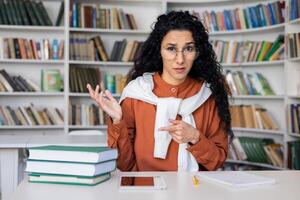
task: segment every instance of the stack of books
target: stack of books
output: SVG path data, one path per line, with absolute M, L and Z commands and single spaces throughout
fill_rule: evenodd
M 27 165 L 25 171 L 29 173 L 29 182 L 44 183 L 70 184 L 75 185 L 96 185 L 107 180 L 111 177 L 110 173 L 116 169 L 116 159 L 118 155 L 117 150 L 106 147 L 87 147 L 65 146 L 58 146 L 53 145 L 49 146 L 45 146 L 29 148 L 29 157 L 27 161 Z

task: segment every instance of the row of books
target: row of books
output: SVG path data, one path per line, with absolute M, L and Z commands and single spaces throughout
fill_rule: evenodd
M 283 167 L 283 147 L 281 144 L 275 143 L 273 139 L 267 138 L 261 138 L 241 137 L 237 137 L 239 138 L 234 138 L 232 143 L 229 149 L 228 156 L 229 159 L 236 160 L 247 160 L 247 161 L 259 163 L 268 164 L 279 167 Z
M 28 126 L 41 125 L 63 125 L 64 121 L 62 113 L 58 108 L 46 107 L 48 108 L 37 108 L 32 104 L 29 106 L 18 106 L 20 107 L 14 109 L 7 105 L 8 106 L 0 106 L 0 124 L 3 125 L 13 126 L 18 125 Z
M 60 60 L 64 58 L 64 40 L 62 39 L 46 39 L 38 40 L 34 39 L 16 38 L 4 38 L 3 41 L 3 56 L 4 58 L 13 59 L 25 59 L 48 60 Z
M 1 69 L 0 72 L 0 92 L 16 92 L 20 91 L 27 92 L 35 92 L 40 91 L 40 87 L 33 81 L 31 81 L 31 80 L 21 76 L 20 75 L 16 76 L 8 74 L 5 69 Z
M 40 2 L 29 0 L 0 0 L 0 24 L 11 25 L 24 25 L 45 26 L 52 26 L 53 24 L 45 7 L 43 3 L 44 2 L 38 1 Z
M 136 21 L 133 14 L 125 13 L 122 8 L 101 8 L 99 3 L 95 4 L 85 4 L 78 2 L 70 3 L 70 26 L 76 28 L 80 27 L 81 28 L 92 28 L 115 29 L 138 29 L 137 26 Z
M 127 77 L 121 74 L 117 73 L 118 74 L 101 73 L 101 71 L 97 68 L 76 67 L 72 66 L 70 69 L 70 79 L 69 77 L 70 83 L 70 90 L 71 92 L 82 93 L 87 93 L 86 85 L 89 83 L 94 88 L 98 85 L 99 85 L 101 90 L 106 89 L 108 89 L 111 93 L 116 94 L 121 94 L 122 91 L 125 86 Z
M 300 33 L 290 33 L 286 35 L 287 45 L 287 54 L 288 58 L 295 58 L 300 57 Z
M 58 92 L 63 91 L 63 85 L 62 76 L 60 70 L 56 69 L 42 69 L 41 74 L 41 87 L 35 83 L 35 82 L 20 75 L 14 75 L 7 73 L 5 69 L 1 69 L 0 72 L 0 92 L 37 92 L 41 91 L 46 92 Z
M 112 61 L 118 61 L 129 62 L 134 61 L 135 58 L 140 54 L 143 42 L 130 40 L 132 41 L 128 41 L 125 39 L 121 41 L 117 41 L 114 43 L 110 59 Z
M 99 68 L 76 67 L 74 67 L 73 65 L 71 68 L 70 66 L 69 81 L 70 90 L 71 92 L 80 93 L 87 93 L 88 91 L 86 87 L 86 86 L 88 83 L 93 87 L 91 88 L 96 88 L 96 85 L 101 85 L 101 79 L 102 81 L 101 74 Z
M 234 30 L 255 28 L 268 26 L 283 23 L 285 22 L 284 14 L 285 10 L 285 1 L 278 1 L 274 2 L 265 4 L 260 4 L 253 6 L 247 7 L 243 9 L 239 8 L 229 10 L 217 11 L 219 12 L 211 11 L 206 11 L 199 13 L 193 10 L 193 14 L 203 21 L 205 26 L 209 32 L 219 31 Z
M 70 38 L 69 55 L 70 60 L 79 60 L 100 61 L 108 61 L 109 59 L 107 52 L 103 44 L 102 40 L 100 36 L 96 36 L 91 38 L 85 35 L 81 34 L 70 34 Z
M 237 71 L 231 72 L 230 70 L 226 70 L 226 79 L 229 87 L 231 91 L 232 95 L 261 95 L 266 96 L 271 95 L 275 95 L 275 93 L 269 83 L 267 79 L 260 73 L 256 72 L 252 74 L 246 73 L 240 72 L 242 71 Z
M 248 105 L 242 104 L 240 105 L 231 105 L 230 107 L 230 111 L 232 119 L 232 127 L 254 128 L 257 129 L 276 130 L 280 129 L 275 121 L 268 111 L 260 106 L 256 105 Z
M 109 90 L 111 93 L 119 95 L 121 94 L 126 84 L 127 76 L 125 76 L 121 74 L 113 74 L 105 73 L 104 76 L 104 85 L 105 89 Z
M 75 104 L 71 103 L 73 104 L 69 104 L 69 117 L 69 124 L 72 125 L 92 126 L 102 125 L 107 124 L 107 116 L 104 111 L 94 104 L 89 105 L 83 104 Z
M 136 41 L 134 40 L 128 41 L 125 39 L 121 41 L 115 41 L 110 57 L 109 56 L 100 36 L 92 37 L 94 38 L 89 38 L 89 36 L 81 34 L 71 34 L 70 39 L 70 60 L 77 60 L 100 61 L 121 61 L 126 62 L 133 61 L 139 54 L 141 50 L 142 44 L 143 42 Z
M 116 169 L 116 161 L 118 154 L 117 149 L 112 149 L 107 147 L 67 146 L 57 146 L 53 145 L 51 146 L 44 146 L 28 148 L 29 154 L 26 164 L 26 168 L 25 170 L 28 174 L 29 182 L 40 183 L 70 184 L 75 185 L 88 185 L 90 186 L 95 185 L 110 179 L 110 173 Z
M 289 18 L 290 20 L 294 20 L 300 18 L 300 0 L 289 0 Z
M 288 120 L 290 124 L 290 130 L 292 133 L 296 133 L 300 134 L 300 104 L 294 104 L 296 103 L 288 105 Z
M 217 56 L 218 62 L 223 63 L 240 63 L 245 62 L 268 61 L 272 61 L 277 60 L 284 59 L 284 36 L 280 34 L 274 42 L 266 41 L 238 41 L 232 40 L 228 41 L 218 40 L 211 41 Z
M 300 170 L 300 141 L 298 140 L 296 141 L 291 141 L 287 142 L 288 150 L 288 167 L 289 169 Z

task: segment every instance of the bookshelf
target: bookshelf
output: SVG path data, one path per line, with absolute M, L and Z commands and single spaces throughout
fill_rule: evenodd
M 0 134 L 43 134 L 67 134 L 72 130 L 107 129 L 106 125 L 89 126 L 77 125 L 69 125 L 69 117 L 68 107 L 71 103 L 80 104 L 89 104 L 93 103 L 88 94 L 82 93 L 70 92 L 69 81 L 70 69 L 77 66 L 84 67 L 98 68 L 105 73 L 119 73 L 126 74 L 133 65 L 134 62 L 73 60 L 69 58 L 70 46 L 69 40 L 71 34 L 79 34 L 91 37 L 100 35 L 106 50 L 110 56 L 115 41 L 124 39 L 142 41 L 146 39 L 157 16 L 170 10 L 187 10 L 201 12 L 207 10 L 221 11 L 225 9 L 244 8 L 262 3 L 275 2 L 271 0 L 252 0 L 248 1 L 242 0 L 191 0 L 185 1 L 171 0 L 95 0 L 88 3 L 100 3 L 102 8 L 121 8 L 126 12 L 133 14 L 137 22 L 138 30 L 120 29 L 86 28 L 75 28 L 69 25 L 69 14 L 70 0 L 42 0 L 49 14 L 50 19 L 55 22 L 61 2 L 65 3 L 63 21 L 60 26 L 31 26 L 9 25 L 0 25 L 0 46 L 2 47 L 2 38 L 9 37 L 40 38 L 56 38 L 64 40 L 64 60 L 37 60 L 7 59 L 3 58 L 3 48 L 0 48 L 0 68 L 14 74 L 27 76 L 39 84 L 41 69 L 60 69 L 63 77 L 63 92 L 4 92 L 0 93 L 0 105 L 7 105 L 7 101 L 12 106 L 28 105 L 32 102 L 38 106 L 57 106 L 64 112 L 64 126 L 34 126 L 30 127 L 10 126 L 0 126 Z M 252 73 L 257 71 L 265 75 L 277 95 L 266 96 L 252 95 L 235 95 L 231 100 L 235 104 L 258 104 L 267 109 L 274 117 L 280 128 L 279 130 L 267 130 L 243 128 L 233 128 L 234 132 L 240 135 L 249 135 L 255 137 L 269 137 L 284 145 L 284 167 L 287 167 L 287 149 L 286 142 L 300 138 L 298 134 L 290 132 L 287 113 L 287 105 L 291 103 L 300 103 L 300 93 L 295 86 L 297 79 L 300 58 L 290 58 L 286 57 L 282 60 L 253 62 L 223 63 L 224 71 L 228 69 L 234 71 L 239 70 L 246 73 Z M 284 34 L 300 32 L 300 19 L 288 21 L 286 17 L 285 22 L 264 27 L 225 31 L 210 31 L 210 39 L 232 40 L 243 41 L 250 40 L 254 41 L 267 40 L 274 41 L 279 34 Z M 241 161 L 245 164 L 250 164 L 249 162 Z M 115 98 L 120 96 L 114 93 Z M 85 3 L 79 0 L 78 2 Z

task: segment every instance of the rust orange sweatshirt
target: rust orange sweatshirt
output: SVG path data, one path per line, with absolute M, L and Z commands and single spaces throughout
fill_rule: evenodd
M 166 159 L 153 158 L 154 146 L 154 130 L 156 110 L 156 106 L 142 101 L 130 98 L 126 98 L 121 104 L 123 115 L 122 120 L 117 124 L 113 124 L 110 119 L 108 126 L 108 145 L 112 148 L 118 148 L 119 156 L 117 160 L 117 167 L 123 171 L 177 171 L 178 143 L 173 140 L 170 143 Z M 191 152 L 201 166 L 208 170 L 215 170 L 222 166 L 227 156 L 228 146 L 228 138 L 221 126 L 220 119 L 217 112 L 217 106 L 212 95 L 207 101 L 194 111 L 193 116 L 198 130 L 200 134 L 200 138 L 198 142 L 186 149 Z M 185 81 L 179 85 L 175 86 L 169 84 L 164 81 L 158 73 L 155 73 L 153 77 L 154 81 L 154 86 L 153 93 L 159 97 L 166 97 L 187 98 L 196 94 L 200 89 L 203 83 L 187 77 Z M 177 119 L 182 119 L 178 114 Z

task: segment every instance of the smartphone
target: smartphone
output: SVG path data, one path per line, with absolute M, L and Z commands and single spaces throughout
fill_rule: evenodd
M 159 190 L 166 189 L 167 187 L 165 182 L 162 176 L 121 176 L 120 179 L 119 184 L 119 188 L 122 190 Z

